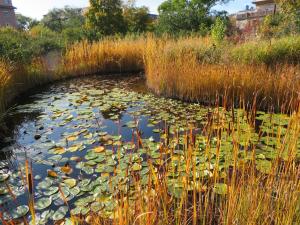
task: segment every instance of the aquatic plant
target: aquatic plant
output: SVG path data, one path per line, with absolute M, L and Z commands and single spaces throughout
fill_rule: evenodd
M 20 134 L 24 140 L 33 140 L 26 144 L 26 155 L 17 152 L 18 164 L 17 169 L 1 162 L 1 171 L 5 172 L 9 168 L 8 176 L 1 175 L 0 179 L 8 184 L 14 196 L 18 198 L 26 194 L 22 188 L 25 184 L 21 175 L 27 157 L 33 159 L 33 169 L 26 170 L 34 180 L 36 223 L 86 221 L 90 224 L 269 224 L 296 224 L 300 222 L 299 203 L 300 116 L 298 111 L 291 115 L 260 112 L 249 112 L 243 109 L 208 107 L 135 92 L 131 90 L 130 83 L 135 84 L 137 79 L 118 80 L 90 78 L 69 81 L 64 85 L 56 87 L 49 93 L 38 94 L 31 103 L 18 106 L 11 114 L 39 112 L 34 126 L 27 126 L 26 134 Z M 27 219 L 29 209 L 24 205 L 16 205 L 17 213 L 7 204 L 3 213 L 6 219 L 11 218 L 10 213 L 17 220 L 25 214 Z M 9 202 L 14 200 L 5 192 L 0 198 L 1 202 Z

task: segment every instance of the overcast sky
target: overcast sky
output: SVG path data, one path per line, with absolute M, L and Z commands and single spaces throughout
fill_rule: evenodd
M 21 13 L 32 18 L 41 19 L 43 15 L 45 15 L 50 9 L 55 8 L 61 8 L 67 5 L 74 7 L 84 7 L 88 6 L 88 0 L 12 0 L 13 4 L 17 8 L 16 12 Z M 244 9 L 247 4 L 251 6 L 251 0 L 232 0 L 231 2 L 225 5 L 221 5 L 216 8 L 228 11 L 229 13 L 233 13 L 240 10 Z M 157 13 L 157 8 L 164 0 L 137 0 L 137 5 L 144 5 L 148 7 L 152 13 Z

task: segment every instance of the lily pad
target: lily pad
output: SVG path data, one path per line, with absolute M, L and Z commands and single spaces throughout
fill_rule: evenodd
M 57 211 L 52 215 L 52 220 L 56 221 L 61 220 L 64 218 L 65 218 L 66 215 L 68 211 L 68 207 L 66 206 L 62 206 L 60 207 L 59 207 Z
M 35 209 L 39 210 L 43 210 L 47 208 L 51 205 L 52 201 L 51 197 L 47 198 L 43 198 L 37 199 L 39 200 L 35 202 Z

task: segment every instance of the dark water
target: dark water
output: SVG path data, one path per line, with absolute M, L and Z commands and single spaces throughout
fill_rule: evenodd
M 74 168 L 77 162 L 73 162 L 69 159 L 72 157 L 84 158 L 87 149 L 91 149 L 99 144 L 98 141 L 86 145 L 83 151 L 78 151 L 64 154 L 62 162 L 52 162 L 47 165 L 35 162 L 53 156 L 48 153 L 48 149 L 60 141 L 63 133 L 67 132 L 71 133 L 81 129 L 86 129 L 88 134 L 93 134 L 97 132 L 107 132 L 108 135 L 115 136 L 122 136 L 122 141 L 129 142 L 133 139 L 133 133 L 132 129 L 125 126 L 128 122 L 138 119 L 132 113 L 138 110 L 144 104 L 143 99 L 139 100 L 139 93 L 148 93 L 143 78 L 134 76 L 125 78 L 119 77 L 95 77 L 73 79 L 40 88 L 29 96 L 20 97 L 16 106 L 5 119 L 5 127 L 2 128 L 5 132 L 6 137 L 2 139 L 1 159 L 5 162 L 5 170 L 14 173 L 16 177 L 12 182 L 18 192 L 17 204 L 9 201 L 5 206 L 8 211 L 18 205 L 27 205 L 28 201 L 27 194 L 23 187 L 19 190 L 18 185 L 21 185 L 21 179 L 17 179 L 18 170 L 24 170 L 24 160 L 29 159 L 32 163 L 33 175 L 38 175 L 41 177 L 47 177 L 47 170 L 53 170 L 67 164 Z M 90 91 L 100 91 L 102 95 L 114 93 L 113 89 L 118 94 L 129 91 L 135 95 L 135 101 L 131 103 L 131 98 L 123 99 L 125 108 L 118 108 L 117 104 L 122 101 L 114 102 L 113 96 L 109 96 L 105 99 L 111 101 L 106 109 L 102 111 L 97 107 L 108 103 L 106 102 L 101 102 L 92 107 L 90 106 L 99 93 L 93 93 Z M 142 130 L 141 138 L 152 138 L 157 141 L 159 140 L 159 133 L 153 133 L 153 127 L 147 127 L 149 116 L 138 116 L 139 124 L 139 129 Z M 68 123 L 59 125 L 62 119 L 54 120 L 50 118 L 54 111 L 58 111 L 74 117 Z M 77 179 L 90 178 L 94 175 L 82 175 L 80 170 L 75 169 L 71 176 Z M 72 98 L 75 94 L 79 100 L 83 97 L 89 98 L 80 103 L 75 106 Z M 91 110 L 85 113 L 89 116 L 83 117 L 78 119 L 78 111 Z M 51 209 L 57 208 L 53 203 Z M 78 142 L 85 139 L 78 138 Z M 37 193 L 35 197 L 41 197 Z M 22 175 L 25 176 L 25 170 Z

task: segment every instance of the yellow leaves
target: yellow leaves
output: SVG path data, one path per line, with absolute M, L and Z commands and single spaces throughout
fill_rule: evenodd
M 96 147 L 93 149 L 95 153 L 100 153 L 105 151 L 105 147 L 101 146 L 97 147 Z
M 66 138 L 68 142 L 69 141 L 70 142 L 75 141 L 79 138 L 78 137 L 77 135 L 74 135 L 70 136 Z
M 74 179 L 67 179 L 63 181 L 65 185 L 66 184 L 69 188 L 72 188 L 76 186 L 76 180 Z
M 64 154 L 66 152 L 65 148 L 61 147 L 57 147 L 52 150 L 54 154 Z
M 61 167 L 61 171 L 66 174 L 69 175 L 73 172 L 73 169 L 69 166 L 63 166 L 65 167 Z
M 68 147 L 68 151 L 72 152 L 76 152 L 77 151 L 81 148 L 82 148 L 82 144 L 77 144 L 75 145 L 74 145 L 69 148 Z
M 58 177 L 58 175 L 55 171 L 49 170 L 47 172 L 48 176 L 54 178 Z

